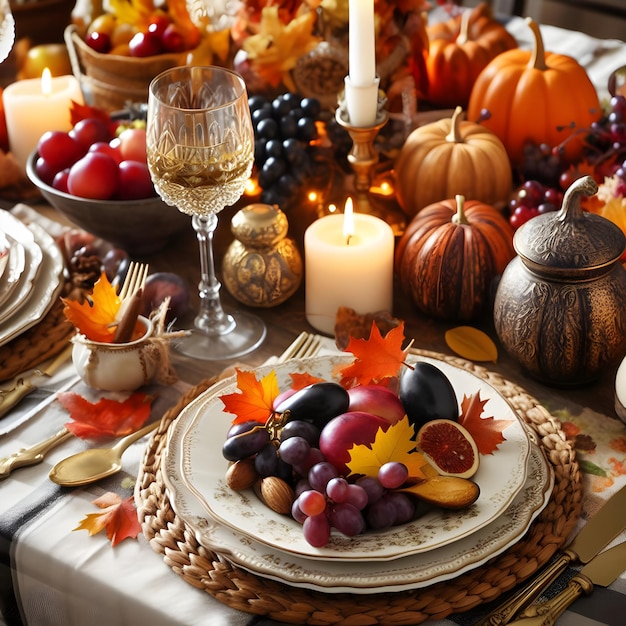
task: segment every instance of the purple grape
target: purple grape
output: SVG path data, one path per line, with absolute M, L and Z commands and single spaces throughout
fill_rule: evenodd
M 294 420 L 289 422 L 282 428 L 280 438 L 282 442 L 289 438 L 297 436 L 306 439 L 311 447 L 318 447 L 320 431 L 318 427 L 311 422 L 302 420 Z
M 357 508 L 350 504 L 346 503 L 338 503 L 333 506 L 330 513 L 330 524 L 340 532 L 345 535 L 350 537 L 355 536 L 363 532 L 365 528 L 365 523 L 361 513 Z
M 312 466 L 309 471 L 308 476 L 309 484 L 310 482 L 312 488 L 324 493 L 328 482 L 333 478 L 335 478 L 339 476 L 337 469 L 330 463 L 326 461 L 323 461 Z
M 306 541 L 311 545 L 315 547 L 322 547 L 326 545 L 330 538 L 331 527 L 328 519 L 324 513 L 316 516 L 307 517 L 303 523 L 303 535 Z
M 308 457 L 311 447 L 308 441 L 302 437 L 296 436 L 287 439 L 282 442 L 279 447 L 278 450 L 281 457 L 285 462 L 293 466 L 305 462 Z
M 326 486 L 326 495 L 332 500 L 337 503 L 345 502 L 349 492 L 349 483 L 342 477 L 335 478 L 331 478 Z
M 256 455 L 254 458 L 254 466 L 258 475 L 262 477 L 275 476 L 278 470 L 278 458 L 276 448 L 271 442 L 263 447 Z
M 363 510 L 367 505 L 369 501 L 369 497 L 367 493 L 360 485 L 354 484 L 349 484 L 348 489 L 348 493 L 345 502 L 353 505 L 359 510 Z
M 366 520 L 369 527 L 376 530 L 381 530 L 395 525 L 396 521 L 396 511 L 394 506 L 390 504 L 386 497 L 383 497 L 368 506 L 366 513 Z
M 416 510 L 414 501 L 406 494 L 398 492 L 393 492 L 386 494 L 385 498 L 389 504 L 395 511 L 395 520 L 394 525 L 404 524 L 410 521 L 414 518 Z
M 367 493 L 369 505 L 374 503 L 382 497 L 385 491 L 384 488 L 377 479 L 370 477 L 364 477 L 357 479 L 356 484 L 360 487 Z
M 386 463 L 381 466 L 378 472 L 378 480 L 383 487 L 387 489 L 395 489 L 401 486 L 408 479 L 408 469 L 403 463 L 391 461 Z

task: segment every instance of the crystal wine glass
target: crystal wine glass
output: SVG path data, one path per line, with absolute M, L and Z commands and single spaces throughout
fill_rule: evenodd
M 265 324 L 258 317 L 242 311 L 226 313 L 222 306 L 219 293 L 221 286 L 216 276 L 213 249 L 213 236 L 218 222 L 217 213 L 239 200 L 251 172 L 254 149 L 254 136 L 244 80 L 237 73 L 218 67 L 181 66 L 167 70 L 152 80 L 149 91 L 147 121 L 147 150 L 148 164 L 156 190 L 165 202 L 192 216 L 192 222 L 200 247 L 201 280 L 199 285 L 200 309 L 190 333 L 175 344 L 177 350 L 193 358 L 216 360 L 229 359 L 248 353 L 262 343 L 266 334 Z

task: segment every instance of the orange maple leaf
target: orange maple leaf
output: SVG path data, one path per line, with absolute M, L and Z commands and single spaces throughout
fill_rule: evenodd
M 142 392 L 133 393 L 123 402 L 104 398 L 95 403 L 90 402 L 78 394 L 71 392 L 62 392 L 57 394 L 58 401 L 70 414 L 73 421 L 66 423 L 65 427 L 78 437 L 82 438 L 109 437 L 117 437 L 134 432 L 144 424 L 150 415 L 152 402 L 154 398 Z
M 91 295 L 81 303 L 74 300 L 62 298 L 65 317 L 75 326 L 77 330 L 91 340 L 99 342 L 112 342 L 114 337 L 116 328 L 115 321 L 120 307 L 121 301 L 115 289 L 109 281 L 104 271 L 95 284 Z
M 309 373 L 290 373 L 289 375 L 292 380 L 291 388 L 297 391 L 312 384 L 321 382 L 325 382 L 323 378 L 317 377 Z
M 114 547 L 126 538 L 136 538 L 141 529 L 133 497 L 122 500 L 120 496 L 112 492 L 108 492 L 92 502 L 102 510 L 100 513 L 92 513 L 87 515 L 74 530 L 88 530 L 90 537 L 106 529 L 107 536 Z
M 279 393 L 277 376 L 274 369 L 259 381 L 253 372 L 236 369 L 238 394 L 237 392 L 220 396 L 226 411 L 235 415 L 234 424 L 250 421 L 265 423 L 273 412 L 273 403 Z
M 504 429 L 514 422 L 511 420 L 494 419 L 493 417 L 481 417 L 485 404 L 488 400 L 480 400 L 480 392 L 468 396 L 464 395 L 461 407 L 461 413 L 459 417 L 459 423 L 466 428 L 476 443 L 479 453 L 484 455 L 491 454 L 496 450 L 499 444 L 506 440 L 503 434 Z
M 361 385 L 377 384 L 384 385 L 397 376 L 400 368 L 406 357 L 406 350 L 401 349 L 404 339 L 404 322 L 390 330 L 383 339 L 375 322 L 373 322 L 368 340 L 351 338 L 346 351 L 354 354 L 356 358 L 354 362 L 337 370 L 341 377 L 340 384 L 346 388 Z

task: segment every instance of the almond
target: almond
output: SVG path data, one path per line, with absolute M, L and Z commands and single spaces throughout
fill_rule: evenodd
M 293 490 L 285 481 L 278 477 L 274 476 L 270 476 L 260 480 L 260 494 L 262 499 L 267 506 L 276 512 L 282 514 L 290 514 L 292 505 L 295 498 L 295 494 Z
M 231 464 L 228 469 L 225 476 L 227 485 L 235 491 L 240 491 L 253 486 L 259 477 L 255 469 L 253 457 L 248 459 L 239 460 Z

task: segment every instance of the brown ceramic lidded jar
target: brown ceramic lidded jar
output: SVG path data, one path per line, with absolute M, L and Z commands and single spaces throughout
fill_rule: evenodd
M 566 192 L 560 211 L 541 215 L 530 220 L 516 231 L 513 242 L 517 255 L 505 269 L 497 289 L 494 306 L 494 323 L 499 339 L 507 351 L 533 376 L 549 384 L 574 385 L 591 382 L 620 361 L 626 353 L 626 271 L 620 261 L 626 247 L 626 239 L 620 229 L 609 220 L 581 209 L 581 193 L 590 196 L 597 192 L 596 182 L 588 176 L 577 180 Z

